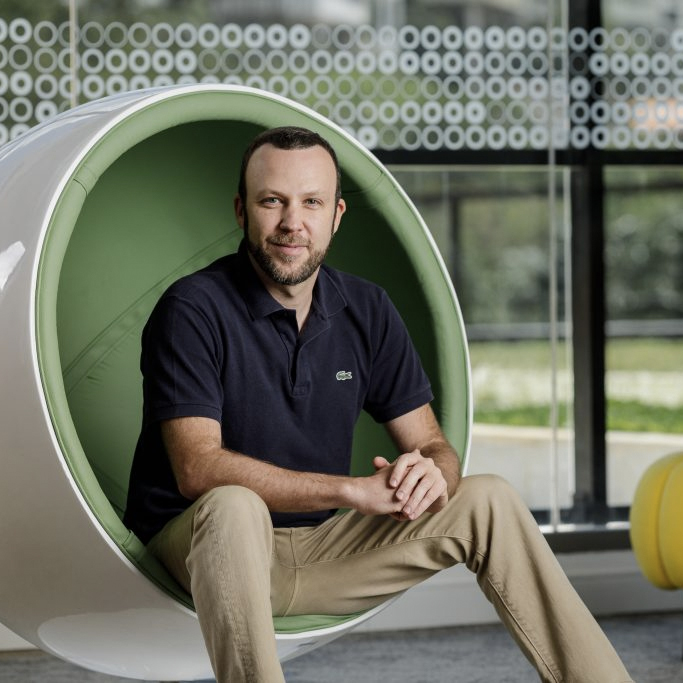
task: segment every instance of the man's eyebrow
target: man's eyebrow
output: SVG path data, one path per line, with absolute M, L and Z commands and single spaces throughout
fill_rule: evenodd
M 259 197 L 270 196 L 275 195 L 279 196 L 284 193 L 273 188 L 263 188 L 254 192 L 254 196 Z
M 327 191 L 320 187 L 300 190 L 296 192 L 296 196 L 310 197 L 314 196 L 323 198 L 325 194 L 334 195 L 334 190 Z M 288 194 L 284 191 L 273 188 L 262 188 L 254 194 L 258 197 L 274 195 L 279 196 L 285 196 Z

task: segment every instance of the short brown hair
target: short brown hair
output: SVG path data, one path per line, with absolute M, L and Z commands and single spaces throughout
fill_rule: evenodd
M 279 149 L 288 150 L 306 149 L 316 146 L 321 146 L 329 153 L 333 161 L 337 178 L 336 182 L 335 199 L 337 203 L 341 197 L 341 173 L 336 153 L 328 141 L 317 133 L 308 129 L 294 126 L 286 126 L 266 130 L 255 137 L 245 151 L 242 158 L 238 186 L 238 194 L 243 203 L 246 201 L 246 172 L 249 161 L 257 149 L 266 144 L 270 144 Z

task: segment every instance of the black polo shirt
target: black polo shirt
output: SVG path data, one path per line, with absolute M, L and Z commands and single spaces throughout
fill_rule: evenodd
M 353 429 L 361 410 L 365 410 L 378 422 L 387 422 L 432 400 L 429 382 L 400 316 L 381 287 L 323 265 L 315 285 L 311 311 L 300 335 L 294 311 L 282 307 L 262 285 L 243 246 L 236 252 L 173 284 L 158 302 L 143 332 L 141 361 L 144 401 L 143 425 L 135 453 L 124 522 L 146 543 L 164 524 L 191 504 L 179 493 L 160 434 L 160 421 L 183 416 L 205 416 L 220 421 L 224 447 L 294 470 L 336 474 L 349 474 Z M 275 526 L 316 525 L 331 515 L 334 510 L 293 514 L 272 513 Z

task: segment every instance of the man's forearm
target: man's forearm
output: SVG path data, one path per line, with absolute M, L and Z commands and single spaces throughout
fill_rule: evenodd
M 203 455 L 200 468 L 195 461 L 192 473 L 184 476 L 179 472 L 175 472 L 179 487 L 183 495 L 193 500 L 212 489 L 224 485 L 237 485 L 246 487 L 256 492 L 272 512 L 305 512 L 350 506 L 352 481 L 350 477 L 289 470 L 249 456 L 220 448 Z
M 223 448 L 220 444 L 220 426 L 216 421 L 206 418 L 178 418 L 162 423 L 162 436 L 180 493 L 190 500 L 195 500 L 213 488 L 225 485 L 240 485 L 257 492 L 272 512 L 306 512 L 344 507 L 355 509 L 365 514 L 394 514 L 400 512 L 405 505 L 407 498 L 399 494 L 399 488 L 393 482 L 397 468 L 385 461 L 372 476 L 356 477 L 303 472 L 286 469 L 265 461 Z M 433 457 L 432 463 L 445 472 L 437 476 L 446 484 L 440 485 L 435 497 L 456 489 L 458 478 L 458 457 L 443 438 L 427 439 L 423 446 Z M 418 462 L 414 454 L 405 454 L 396 461 L 406 463 L 405 456 L 412 462 Z M 399 479 L 404 480 L 406 464 L 399 466 Z M 421 466 L 412 470 L 414 474 L 425 469 Z
M 386 471 L 363 477 L 346 476 L 288 470 L 248 456 L 223 449 L 204 458 L 204 473 L 200 476 L 195 472 L 193 489 L 182 494 L 193 499 L 218 486 L 232 484 L 246 487 L 257 493 L 272 512 L 304 512 L 342 508 L 354 509 L 364 514 L 372 515 L 397 513 L 403 506 L 389 482 L 390 473 Z

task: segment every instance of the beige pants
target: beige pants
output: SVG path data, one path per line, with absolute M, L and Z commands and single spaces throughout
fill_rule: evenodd
M 191 592 L 218 683 L 256 682 L 276 683 L 284 680 L 276 652 L 272 616 L 307 614 L 347 614 L 370 608 L 449 566 L 463 562 L 476 576 L 480 587 L 543 681 L 574 683 L 624 683 L 631 680 L 616 653 L 568 581 L 524 503 L 507 483 L 495 476 L 466 476 L 444 510 L 412 522 L 398 522 L 389 517 L 364 516 L 354 511 L 335 516 L 318 527 L 273 529 L 267 508 L 258 496 L 244 487 L 221 487 L 206 494 L 165 527 L 151 542 L 150 547 L 182 585 Z M 453 662 L 453 680 L 457 680 L 457 661 Z

